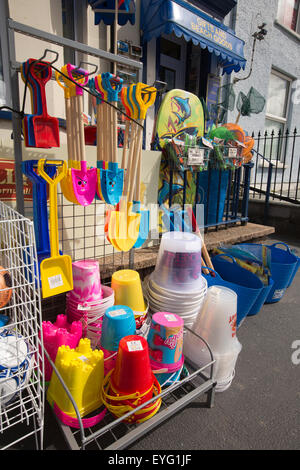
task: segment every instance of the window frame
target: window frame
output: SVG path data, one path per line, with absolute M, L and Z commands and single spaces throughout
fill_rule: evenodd
M 290 107 L 292 88 L 293 78 L 283 73 L 272 67 L 270 75 L 272 74 L 277 76 L 286 81 L 288 85 L 288 90 L 286 94 L 285 109 L 285 117 L 276 116 L 270 113 L 265 112 L 265 122 L 267 120 L 282 124 L 283 124 L 282 129 L 282 133 L 280 134 L 281 138 L 285 133 L 287 128 L 290 109 Z M 277 159 L 282 162 L 282 151 L 283 153 L 282 144 L 282 139 L 279 143 L 281 148 L 277 151 L 277 155 L 270 155 L 270 160 L 277 161 Z M 274 134 L 274 139 L 279 136 Z M 275 131 L 273 128 L 270 132 Z M 267 136 L 271 138 L 271 134 Z M 267 108 L 267 101 L 266 103 L 266 110 Z M 270 80 L 269 83 L 270 85 Z
M 293 29 L 289 26 L 283 23 L 279 18 L 279 12 L 280 0 L 279 0 L 278 5 L 276 17 L 276 22 L 280 25 L 282 26 L 289 31 L 299 36 L 300 36 L 300 2 L 299 5 L 297 15 L 297 17 L 295 29 Z

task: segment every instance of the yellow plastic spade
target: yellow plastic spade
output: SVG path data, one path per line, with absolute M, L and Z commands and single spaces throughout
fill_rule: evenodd
M 73 289 L 72 260 L 69 255 L 60 255 L 59 252 L 58 227 L 57 208 L 57 184 L 66 176 L 67 170 L 67 165 L 66 161 L 61 161 L 41 159 L 38 163 L 38 173 L 48 182 L 49 186 L 50 212 L 50 228 L 49 232 L 50 238 L 50 249 L 51 257 L 42 260 L 40 266 L 42 293 L 43 298 L 63 293 Z M 57 166 L 57 175 L 51 179 L 44 169 L 45 162 Z

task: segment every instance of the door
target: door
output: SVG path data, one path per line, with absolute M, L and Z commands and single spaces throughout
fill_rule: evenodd
M 173 89 L 185 89 L 186 58 L 186 43 L 184 39 L 177 38 L 171 35 L 162 35 L 159 41 L 160 54 L 159 59 L 159 80 L 167 83 L 166 91 Z

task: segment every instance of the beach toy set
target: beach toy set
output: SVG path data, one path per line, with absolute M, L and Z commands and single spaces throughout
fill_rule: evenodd
M 149 308 L 152 314 L 159 311 L 171 312 L 180 316 L 184 321 L 184 325 L 191 327 L 198 313 L 206 294 L 207 288 L 207 280 L 202 276 L 201 269 L 201 239 L 192 233 L 178 232 L 166 232 L 162 236 L 155 268 L 153 272 L 145 279 L 145 292 L 149 302 Z
M 147 339 L 149 348 L 150 361 L 151 367 L 157 378 L 162 388 L 180 379 L 180 375 L 184 364 L 183 347 L 183 327 L 184 323 L 182 318 L 173 313 L 165 312 L 156 312 L 152 317 L 150 328 Z
M 52 361 L 55 363 L 56 356 L 58 348 L 62 345 L 68 345 L 72 349 L 76 348 L 82 336 L 82 325 L 80 321 L 73 321 L 72 323 L 68 323 L 66 315 L 60 313 L 57 317 L 55 322 L 45 321 L 42 322 L 42 330 L 44 347 L 47 351 Z M 52 367 L 46 356 L 44 359 L 45 375 L 45 380 L 46 382 L 50 381 L 52 372 Z
M 208 289 L 205 300 L 193 326 L 193 332 L 202 337 L 210 346 L 215 360 L 214 367 L 214 377 L 217 383 L 216 387 L 216 391 L 222 392 L 229 388 L 234 377 L 235 371 L 235 365 L 242 347 L 236 336 L 237 326 L 237 294 L 232 290 L 222 285 L 214 285 Z M 210 356 L 204 342 L 203 347 L 199 346 L 199 342 L 194 334 L 187 332 L 184 343 L 183 350 L 185 357 L 195 364 L 199 367 L 204 366 L 210 362 Z
M 137 271 L 129 269 L 122 270 L 119 270 L 112 274 L 111 287 L 114 292 L 116 305 L 125 305 L 131 308 L 133 311 L 136 322 L 136 327 L 138 331 L 145 335 L 148 330 L 147 324 L 148 314 L 148 305 L 145 299 L 139 273 Z
M 161 397 L 147 403 L 161 393 L 161 387 L 151 369 L 149 353 L 147 340 L 141 336 L 137 335 L 131 335 L 120 339 L 115 367 L 106 376 L 103 381 L 102 396 L 103 402 L 107 409 L 117 418 L 124 417 L 124 421 L 128 423 L 140 423 L 145 421 L 155 415 L 158 411 L 161 405 Z M 131 413 L 128 417 L 124 415 Z M 132 413 L 136 408 L 136 412 Z
M 80 321 L 82 325 L 82 336 L 90 339 L 93 348 L 97 347 L 101 337 L 102 319 L 106 309 L 115 303 L 114 292 L 110 287 L 101 285 L 99 262 L 92 260 L 81 260 L 72 263 L 73 277 L 73 290 L 66 295 L 66 314 L 69 322 Z

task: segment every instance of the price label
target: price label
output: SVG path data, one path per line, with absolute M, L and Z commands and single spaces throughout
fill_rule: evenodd
M 48 282 L 49 282 L 50 289 L 54 289 L 58 287 L 63 286 L 63 282 L 61 274 L 57 274 L 59 275 L 52 276 L 48 278 Z
M 204 149 L 194 148 L 189 148 L 188 151 L 188 159 L 187 164 L 192 166 L 193 165 L 202 165 L 204 162 Z
M 123 309 L 117 309 L 119 310 L 115 310 L 111 312 L 109 312 L 109 314 L 112 318 L 113 317 L 124 315 L 126 315 L 127 312 Z
M 133 352 L 131 351 L 136 351 L 143 350 L 143 347 L 141 341 L 137 340 L 138 341 L 131 341 L 127 342 L 128 350 L 128 351 Z
M 237 156 L 237 148 L 229 148 L 228 151 L 228 156 L 233 158 Z
M 167 320 L 172 322 L 173 321 L 177 321 L 176 317 L 172 314 L 165 314 L 165 317 Z

